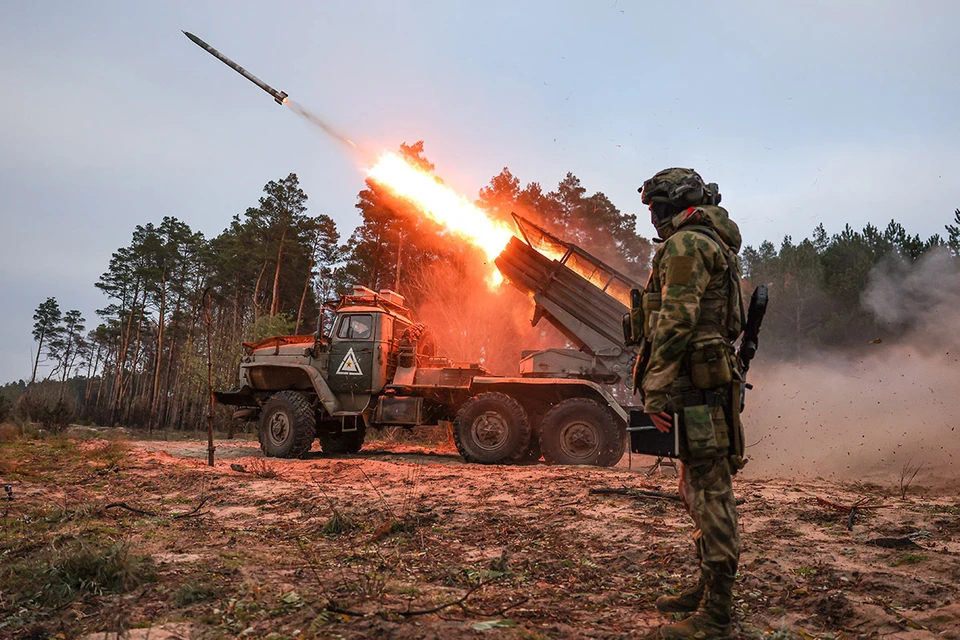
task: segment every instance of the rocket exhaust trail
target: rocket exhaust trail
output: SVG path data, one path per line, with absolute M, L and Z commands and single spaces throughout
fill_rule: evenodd
M 328 123 L 299 104 L 289 98 L 283 103 L 293 111 L 321 129 L 325 133 L 337 141 L 346 145 L 357 151 L 362 151 L 355 142 L 334 128 Z
M 323 120 L 300 105 L 289 99 L 287 93 L 275 89 L 220 52 L 198 37 L 191 33 L 182 31 L 190 40 L 273 97 L 277 103 L 286 106 L 309 121 L 335 140 L 361 152 L 357 144 Z

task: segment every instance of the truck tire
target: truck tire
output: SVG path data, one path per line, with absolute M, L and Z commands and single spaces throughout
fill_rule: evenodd
M 607 407 L 587 398 L 571 398 L 561 402 L 548 411 L 541 426 L 540 445 L 545 460 L 552 464 L 612 466 L 619 462 L 624 452 L 625 432 L 616 417 Z
M 263 405 L 258 433 L 258 438 L 263 452 L 267 457 L 290 458 L 302 458 L 310 449 L 316 434 L 316 422 L 314 410 L 305 396 L 297 391 L 286 390 L 276 393 Z
M 326 454 L 351 454 L 359 452 L 363 445 L 365 437 L 365 425 L 361 422 L 357 427 L 356 431 L 319 432 L 319 438 L 322 451 Z
M 486 464 L 510 464 L 518 461 L 529 451 L 531 428 L 526 412 L 517 400 L 505 394 L 496 392 L 486 392 L 470 398 L 460 408 L 454 421 L 454 438 L 457 449 L 465 461 Z

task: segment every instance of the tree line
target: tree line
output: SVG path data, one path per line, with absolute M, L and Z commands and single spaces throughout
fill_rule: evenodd
M 912 235 L 898 222 L 891 220 L 883 230 L 869 223 L 859 232 L 847 225 L 838 233 L 829 235 L 820 223 L 809 237 L 797 242 L 787 235 L 778 246 L 767 240 L 756 247 L 745 247 L 742 254 L 745 278 L 749 284 L 768 284 L 771 302 L 770 310 L 765 319 L 761 341 L 766 354 L 784 358 L 797 358 L 812 350 L 860 347 L 871 342 L 899 339 L 911 334 L 936 311 L 933 307 L 943 303 L 939 296 L 913 292 L 905 285 L 911 272 L 925 267 L 930 271 L 929 292 L 956 290 L 956 286 L 948 286 L 960 277 L 960 213 L 960 208 L 954 212 L 953 224 L 945 225 L 946 237 L 935 234 L 924 240 L 917 234 Z M 917 308 L 910 314 L 891 314 L 871 303 L 874 291 L 881 287 L 889 288 L 894 298 L 913 298 Z
M 89 332 L 79 310 L 61 311 L 54 296 L 39 304 L 34 315 L 35 358 L 29 382 L 11 383 L 0 389 L 0 419 L 17 410 L 25 418 L 56 424 L 77 420 L 154 429 L 193 429 L 202 424 L 209 405 L 208 363 L 216 389 L 234 386 L 243 343 L 275 335 L 314 332 L 325 320 L 324 304 L 357 283 L 374 289 L 398 288 L 415 310 L 437 296 L 437 283 L 477 283 L 484 257 L 477 248 L 450 235 L 440 226 L 410 210 L 412 206 L 368 179 L 356 202 L 361 222 L 345 241 L 330 215 L 308 213 L 308 199 L 294 173 L 266 184 L 257 204 L 236 215 L 218 236 L 207 238 L 174 216 L 135 227 L 129 244 L 116 250 L 95 286 L 106 296 L 96 324 Z M 916 262 L 933 250 L 960 255 L 960 209 L 942 237 L 921 240 L 893 221 L 882 231 L 870 225 L 857 232 L 849 227 L 830 237 L 821 224 L 810 238 L 795 244 L 788 236 L 777 247 L 769 241 L 742 251 L 747 282 L 769 284 L 772 302 L 763 335 L 764 347 L 783 357 L 797 356 L 805 345 L 848 347 L 878 322 L 859 305 L 875 265 L 890 258 Z M 506 167 L 479 192 L 477 204 L 508 222 L 514 211 L 591 252 L 639 282 L 645 281 L 653 244 L 637 232 L 637 217 L 620 211 L 602 192 L 590 194 L 573 173 L 567 173 L 552 191 L 533 181 L 524 185 Z M 406 160 L 428 171 L 434 170 L 420 142 L 399 148 Z
M 454 237 L 369 179 L 357 199 L 361 222 L 345 242 L 330 215 L 307 213 L 307 198 L 295 173 L 266 184 L 258 203 L 235 216 L 218 236 L 209 239 L 172 215 L 134 228 L 129 244 L 116 250 L 95 286 L 105 295 L 105 305 L 97 311 L 98 323 L 89 332 L 79 311 L 62 313 L 54 296 L 39 305 L 34 316 L 35 360 L 29 383 L 11 383 L 0 394 L 0 413 L 9 413 L 18 403 L 25 417 L 51 423 L 80 419 L 102 424 L 121 424 L 153 429 L 193 428 L 203 422 L 209 399 L 207 364 L 211 362 L 216 389 L 234 385 L 243 343 L 275 335 L 314 332 L 325 315 L 321 305 L 358 283 L 376 290 L 397 287 L 414 307 L 436 291 L 434 273 L 454 274 L 447 282 L 477 278 L 483 259 L 478 249 Z M 515 209 L 559 235 L 602 248 L 603 257 L 628 268 L 648 262 L 650 243 L 635 232 L 635 217 L 620 212 L 602 192 L 590 195 L 573 174 L 568 174 L 552 192 L 533 182 L 523 188 L 506 167 L 480 194 L 479 203 L 507 220 Z M 434 170 L 420 142 L 399 148 L 406 160 L 428 171 Z M 39 375 L 41 362 L 46 366 L 46 375 Z

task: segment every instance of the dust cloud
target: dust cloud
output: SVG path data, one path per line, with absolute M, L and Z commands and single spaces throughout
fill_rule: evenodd
M 898 485 L 902 476 L 921 466 L 914 484 L 935 488 L 960 487 L 960 281 L 956 259 L 943 250 L 931 252 L 913 264 L 894 258 L 875 267 L 861 302 L 865 312 L 873 315 L 889 335 L 876 342 L 864 335 L 864 348 L 857 353 L 810 353 L 807 357 L 788 363 L 764 363 L 761 353 L 749 376 L 756 388 L 748 393 L 744 419 L 750 464 L 745 471 L 750 476 L 827 476 Z

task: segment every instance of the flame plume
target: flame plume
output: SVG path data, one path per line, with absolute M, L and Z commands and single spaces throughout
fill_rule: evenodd
M 499 284 L 502 280 L 500 273 L 492 264 L 493 260 L 505 248 L 511 237 L 516 235 L 511 226 L 490 217 L 489 213 L 478 207 L 452 189 L 439 182 L 431 173 L 410 164 L 397 154 L 388 151 L 380 156 L 374 165 L 367 170 L 368 176 L 377 183 L 391 190 L 395 195 L 408 199 L 425 215 L 451 232 L 480 248 L 490 261 L 492 269 L 489 279 L 492 284 Z

